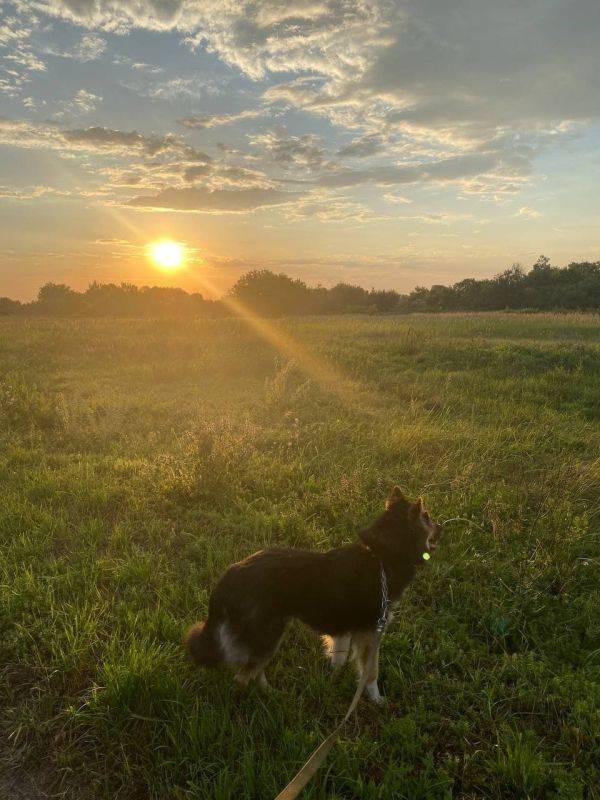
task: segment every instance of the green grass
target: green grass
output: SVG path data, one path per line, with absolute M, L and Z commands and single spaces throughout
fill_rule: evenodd
M 31 785 L 60 798 L 249 799 L 273 797 L 342 714 L 354 691 L 351 671 L 332 683 L 316 637 L 294 624 L 268 672 L 273 692 L 240 691 L 225 673 L 191 669 L 180 644 L 186 626 L 205 616 L 210 589 L 228 563 L 271 544 L 323 548 L 349 541 L 380 511 L 389 486 L 397 482 L 411 495 L 423 494 L 435 519 L 464 518 L 450 526 L 440 549 L 408 590 L 382 645 L 382 684 L 390 702 L 382 712 L 364 703 L 329 760 L 305 793 L 304 798 L 493 798 L 600 799 L 598 762 L 600 721 L 600 535 L 600 325 L 593 315 L 475 314 L 278 321 L 276 328 L 340 377 L 337 388 L 315 380 L 314 361 L 292 363 L 242 321 L 4 321 L 0 323 L 0 726 L 0 797 L 36 797 Z

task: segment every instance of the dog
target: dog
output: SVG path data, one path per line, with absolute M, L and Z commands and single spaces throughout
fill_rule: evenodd
M 385 510 L 368 529 L 361 531 L 356 542 L 324 552 L 285 548 L 266 549 L 230 566 L 216 586 L 210 597 L 208 619 L 192 626 L 184 640 L 193 663 L 211 668 L 224 663 L 237 666 L 236 680 L 243 685 L 254 679 L 266 688 L 265 668 L 276 651 L 288 621 L 296 617 L 322 635 L 333 667 L 338 668 L 345 664 L 348 653 L 352 652 L 359 679 L 366 668 L 370 670 L 364 690 L 374 703 L 384 702 L 378 687 L 378 653 L 370 660 L 370 653 L 382 607 L 382 586 L 381 569 L 385 570 L 390 602 L 398 601 L 420 565 L 436 549 L 442 534 L 442 526 L 430 518 L 421 498 L 412 503 L 396 485 L 385 503 Z

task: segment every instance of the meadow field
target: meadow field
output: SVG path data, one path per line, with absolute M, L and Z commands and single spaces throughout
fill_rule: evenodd
M 235 688 L 228 673 L 194 670 L 180 645 L 186 627 L 205 616 L 209 592 L 227 564 L 271 544 L 324 549 L 348 541 L 380 512 L 391 484 L 398 483 L 412 496 L 423 495 L 434 519 L 451 519 L 441 546 L 407 591 L 382 644 L 381 684 L 389 702 L 381 711 L 363 701 L 329 760 L 302 796 L 308 800 L 399 798 L 418 800 L 465 798 L 597 800 L 600 796 L 600 317 L 592 315 L 499 314 L 326 317 L 248 323 L 240 319 L 164 321 L 8 319 L 0 322 L 0 799 L 249 800 L 273 798 L 343 713 L 354 691 L 350 668 L 333 682 L 316 636 L 294 623 L 268 671 L 271 690 Z

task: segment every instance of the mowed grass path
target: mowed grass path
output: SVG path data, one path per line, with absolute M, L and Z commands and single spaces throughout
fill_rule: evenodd
M 282 354 L 243 321 L 98 321 L 6 320 L 0 326 L 0 797 L 122 798 L 128 800 L 272 798 L 339 718 L 353 694 L 351 670 L 333 683 L 316 637 L 298 625 L 291 626 L 268 673 L 273 690 L 241 692 L 225 673 L 192 670 L 180 644 L 186 626 L 205 616 L 210 589 L 228 564 L 266 546 L 282 544 L 323 549 L 349 541 L 380 512 L 389 487 L 397 482 L 414 497 L 422 493 L 435 519 L 455 518 L 439 551 L 407 591 L 382 646 L 382 684 L 390 702 L 382 712 L 364 703 L 333 754 L 305 793 L 304 798 L 562 798 L 599 799 L 600 617 L 600 320 L 596 315 L 479 315 L 307 319 L 268 323 L 286 343 Z

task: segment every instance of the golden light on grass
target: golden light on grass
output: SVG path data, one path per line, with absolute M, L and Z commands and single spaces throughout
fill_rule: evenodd
M 359 409 L 370 418 L 375 412 L 376 395 L 356 379 L 345 374 L 337 366 L 317 355 L 287 332 L 284 324 L 262 317 L 237 299 L 226 294 L 221 300 L 235 315 L 240 317 L 265 340 L 276 347 L 282 354 L 295 363 L 313 380 L 326 390 L 336 395 L 346 406 Z M 204 275 L 201 281 L 203 286 L 213 295 L 218 295 L 218 288 Z
M 185 248 L 181 243 L 167 239 L 163 239 L 149 244 L 149 256 L 153 263 L 158 267 L 166 271 L 175 271 L 182 266 L 185 258 Z

